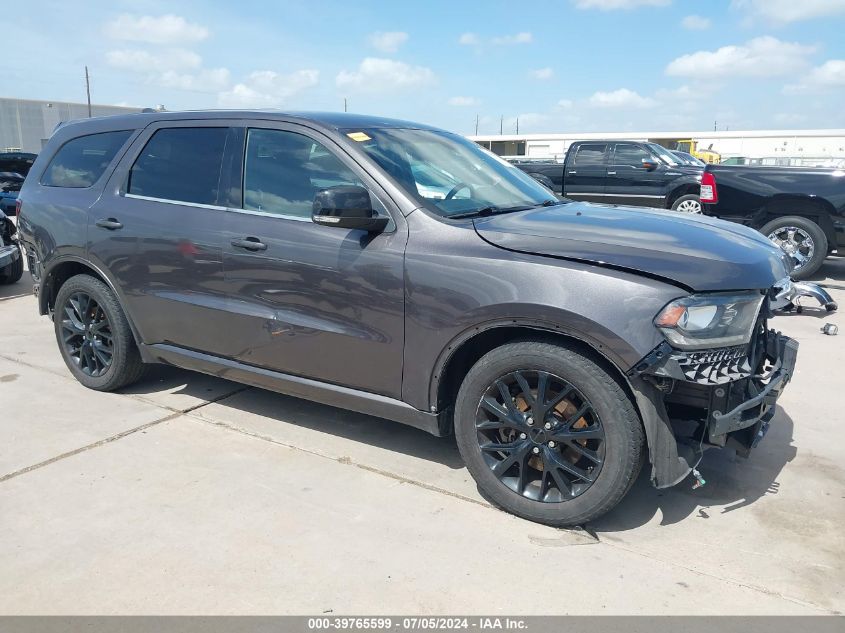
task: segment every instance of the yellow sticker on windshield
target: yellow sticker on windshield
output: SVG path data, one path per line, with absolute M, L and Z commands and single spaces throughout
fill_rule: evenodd
M 362 132 L 351 132 L 346 135 L 351 139 L 358 142 L 362 142 L 367 141 L 372 139 L 366 133 Z

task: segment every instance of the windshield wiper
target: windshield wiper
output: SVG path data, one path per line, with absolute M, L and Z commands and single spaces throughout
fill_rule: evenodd
M 501 208 L 492 206 L 488 206 L 476 210 L 462 213 L 448 215 L 444 216 L 450 219 L 456 219 L 476 217 L 486 217 L 494 215 L 502 214 L 533 209 L 535 206 L 518 206 Z

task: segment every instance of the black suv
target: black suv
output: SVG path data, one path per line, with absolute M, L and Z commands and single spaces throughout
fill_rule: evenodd
M 486 497 L 520 516 L 554 525 L 581 524 L 609 510 L 622 498 L 648 458 L 656 487 L 673 486 L 693 471 L 706 447 L 730 447 L 745 455 L 767 431 L 776 399 L 793 373 L 797 343 L 767 328 L 771 299 L 789 294 L 788 263 L 780 250 L 751 228 L 700 216 L 557 200 L 534 180 L 465 138 L 419 124 L 352 115 L 251 112 L 145 113 L 89 120 L 60 126 L 39 156 L 21 191 L 20 226 L 41 314 L 51 315 L 60 352 L 73 375 L 88 388 L 113 391 L 140 378 L 146 363 L 167 363 L 402 422 L 442 437 L 453 432 L 468 468 Z

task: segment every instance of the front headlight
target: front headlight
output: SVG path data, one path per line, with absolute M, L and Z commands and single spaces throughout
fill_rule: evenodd
M 693 295 L 675 300 L 666 305 L 654 319 L 654 323 L 673 346 L 689 350 L 731 346 L 749 343 L 764 295 L 758 292 L 754 293 Z

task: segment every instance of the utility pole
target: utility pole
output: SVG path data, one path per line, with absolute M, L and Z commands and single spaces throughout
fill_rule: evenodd
M 347 98 L 344 98 L 344 112 L 347 112 Z
M 479 116 L 477 113 L 476 117 L 475 126 L 475 133 L 476 137 L 478 135 L 479 121 Z
M 516 121 L 516 133 L 518 136 L 519 132 L 519 120 L 517 116 Z
M 500 118 L 500 135 L 504 134 L 503 133 L 503 115 L 501 115 Z
M 88 69 L 87 64 L 85 67 L 85 76 L 86 86 L 87 100 L 88 118 L 92 117 L 91 101 L 90 90 L 90 81 Z
M 714 129 L 713 127 L 714 132 L 717 131 L 717 121 L 714 121 Z

